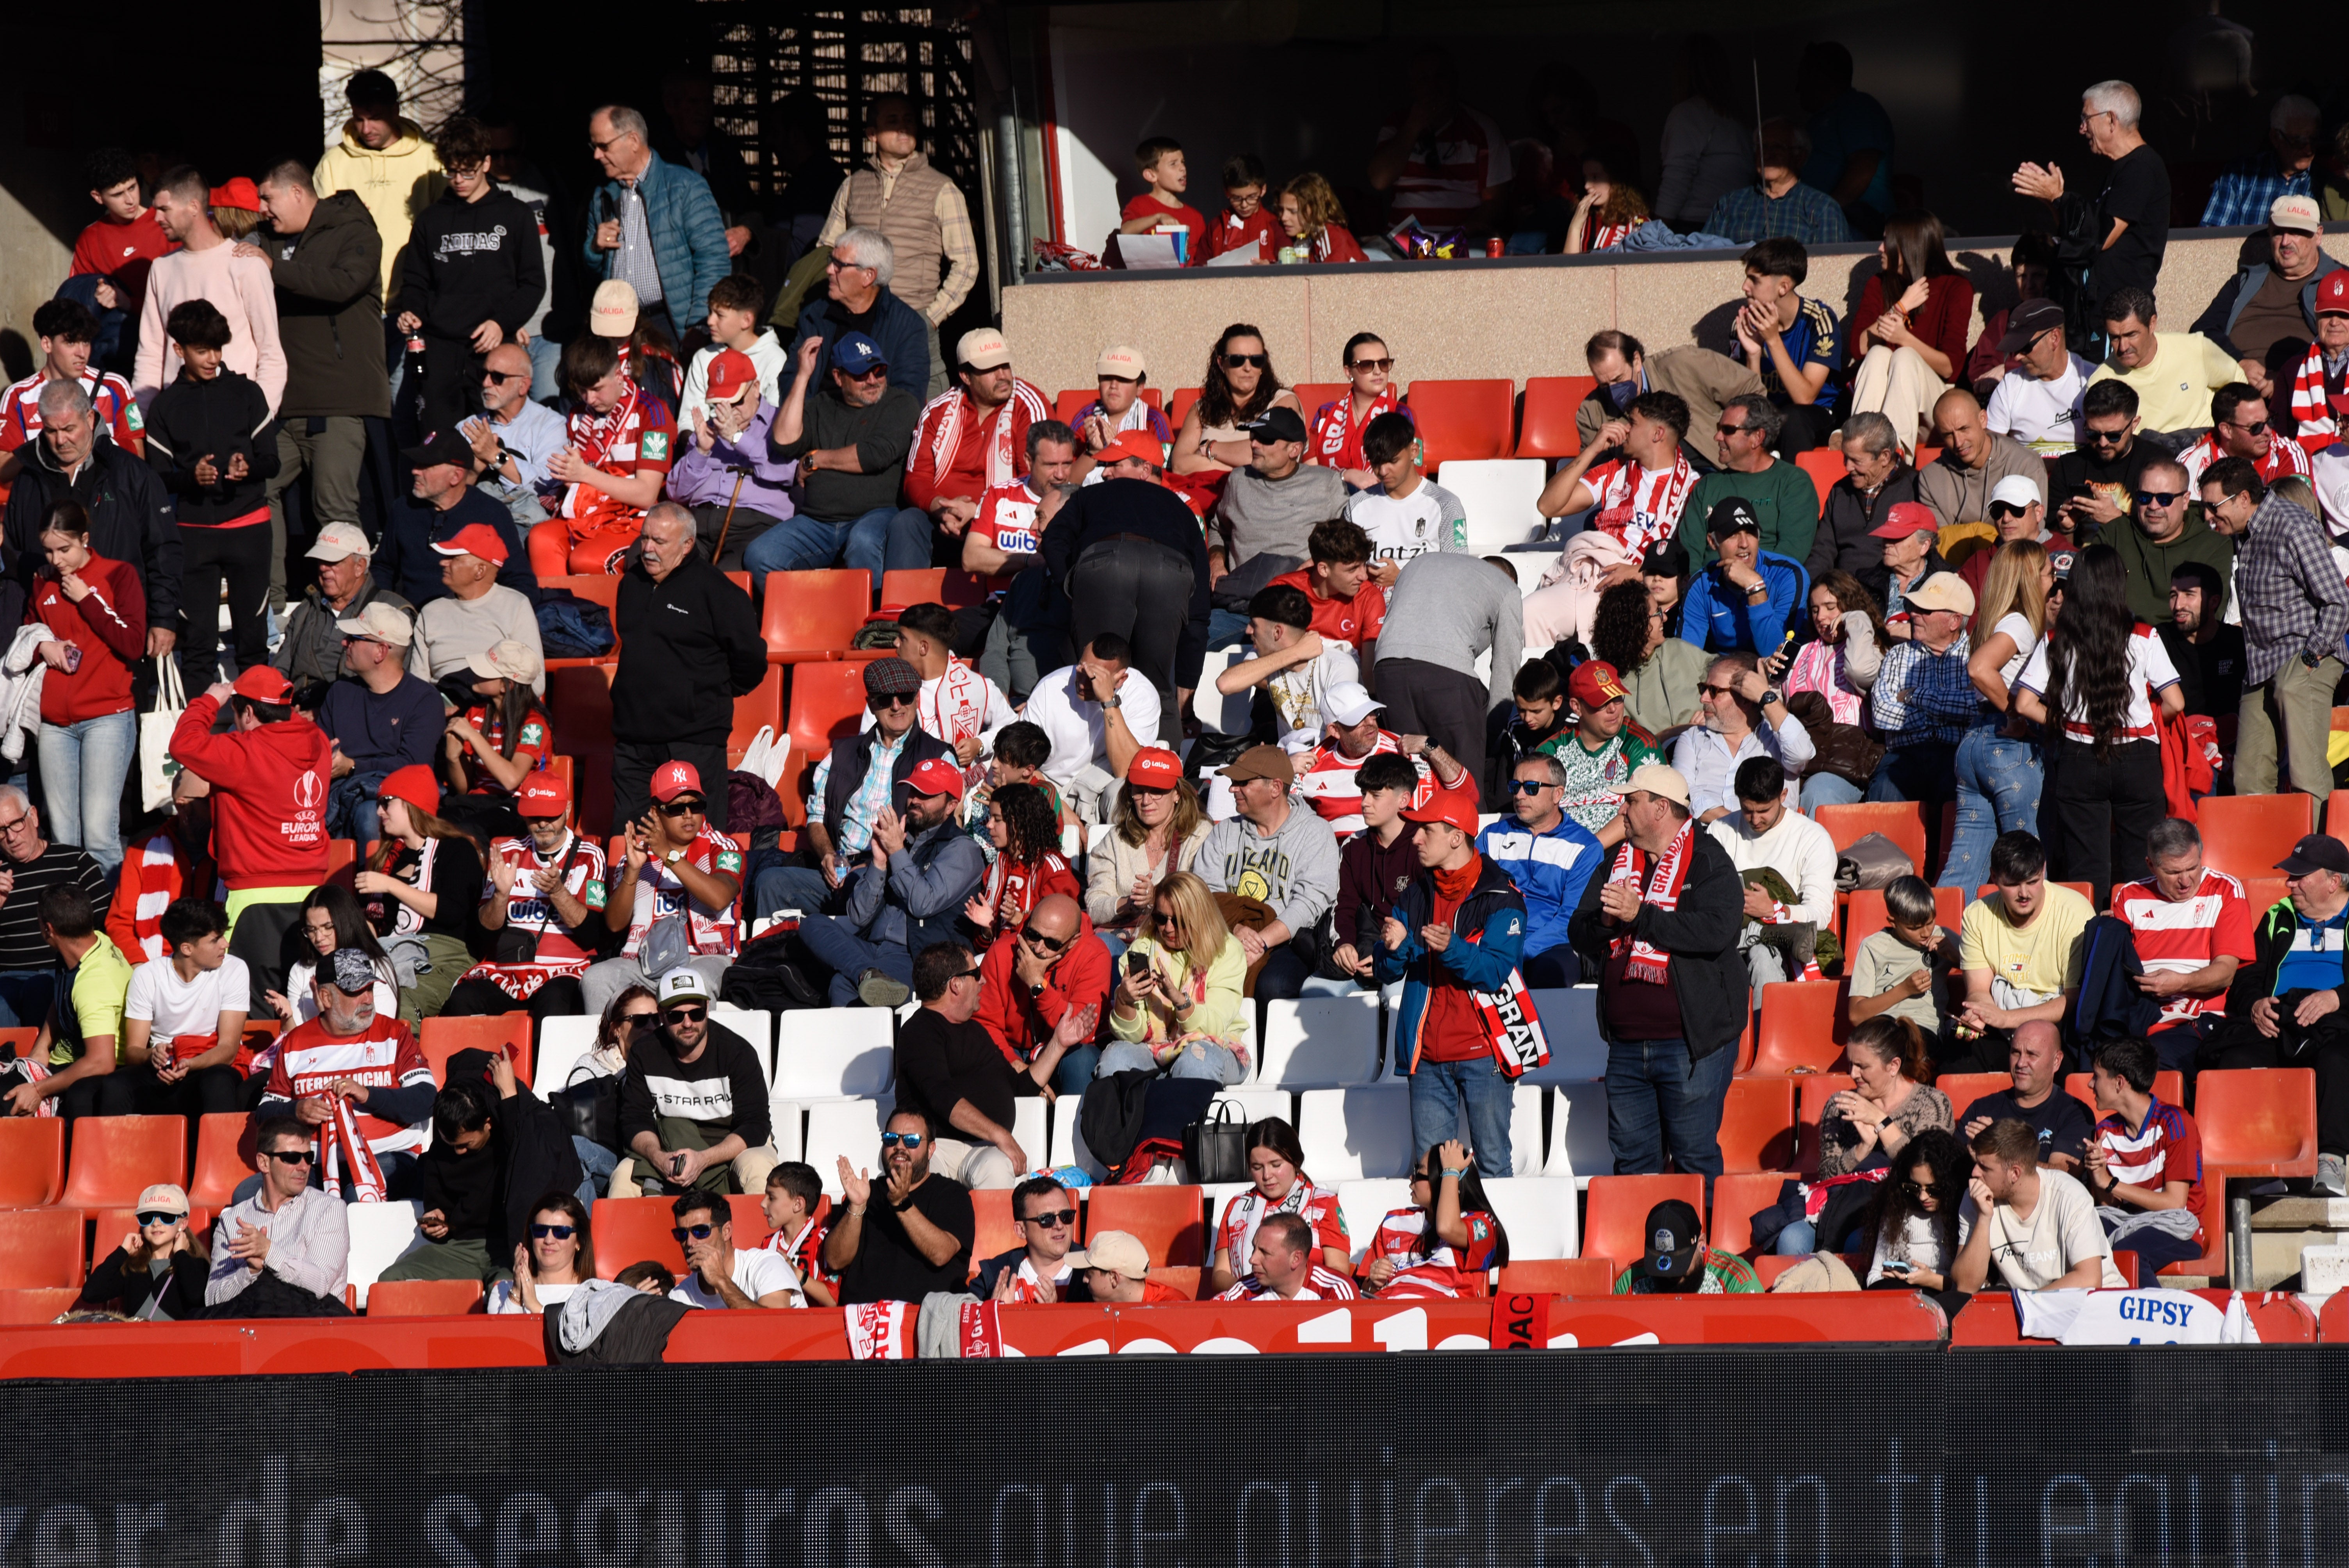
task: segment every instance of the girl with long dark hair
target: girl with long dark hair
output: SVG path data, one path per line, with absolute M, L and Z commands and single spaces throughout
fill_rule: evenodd
M 1492 1210 L 1472 1154 L 1455 1139 L 1424 1150 L 1410 1176 L 1411 1206 L 1388 1212 L 1368 1247 L 1359 1277 L 1380 1298 L 1457 1297 L 1475 1294 L 1473 1280 L 1509 1261 L 1506 1233 Z
M 1930 212 L 1909 211 L 1889 218 L 1879 245 L 1880 271 L 1866 282 L 1846 340 L 1853 372 L 1851 412 L 1879 411 L 1890 419 L 1901 445 L 1912 451 L 1930 424 L 1935 401 L 1963 375 L 1974 297 L 1973 285 L 1949 263 L 1941 222 Z
M 1198 400 L 1185 413 L 1171 453 L 1170 470 L 1176 474 L 1226 474 L 1250 463 L 1250 442 L 1242 428 L 1278 404 L 1306 416 L 1294 393 L 1286 387 L 1273 369 L 1263 334 L 1250 324 L 1235 324 L 1225 328 L 1210 354 Z
M 367 954 L 378 975 L 373 1001 L 378 1016 L 396 1016 L 399 1008 L 397 968 L 368 923 L 365 908 L 352 888 L 331 882 L 314 890 L 302 903 L 302 921 L 307 955 L 290 965 L 285 992 L 264 991 L 264 1005 L 289 1027 L 308 1022 L 318 1015 L 312 984 L 320 960 L 342 947 L 357 947 Z
M 1631 721 L 1655 737 L 1687 724 L 1697 715 L 1700 687 L 1711 656 L 1694 645 L 1671 635 L 1668 629 L 1678 601 L 1664 602 L 1661 590 L 1678 586 L 1674 579 L 1658 578 L 1619 583 L 1602 592 L 1593 618 L 1591 650 L 1594 657 L 1613 666 L 1627 694 L 1627 711 Z
M 2060 735 L 2050 738 L 2041 818 L 2056 880 L 2089 882 L 2095 908 L 2106 908 L 2113 883 L 2146 875 L 2146 835 L 2167 813 L 2155 701 L 2163 717 L 2183 712 L 2180 679 L 2158 633 L 2137 622 L 2128 605 L 2127 573 L 2116 551 L 2099 544 L 2079 552 L 2068 578 L 2060 628 L 2044 636 L 2014 684 L 2014 708 L 2023 718 L 2048 727 L 2061 714 Z
M 1313 1230 L 1317 1245 L 1311 1261 L 1342 1275 L 1353 1274 L 1350 1249 L 1335 1190 L 1316 1187 L 1302 1170 L 1304 1156 L 1294 1128 L 1283 1118 L 1267 1118 L 1250 1124 L 1244 1138 L 1252 1186 L 1228 1199 L 1216 1231 L 1205 1297 L 1221 1293 L 1251 1271 L 1250 1260 L 1256 1232 L 1265 1219 L 1275 1213 L 1296 1213 Z
M 1868 1289 L 1918 1289 L 1932 1295 L 1953 1315 L 1968 1295 L 1952 1288 L 1948 1275 L 1970 1230 L 1961 1212 L 1974 1165 L 1969 1150 L 1954 1130 L 1936 1128 L 1919 1132 L 1903 1151 L 1893 1176 L 1878 1187 L 1872 1229 L 1873 1255 L 1863 1283 Z
M 1054 803 L 1042 789 L 1031 784 L 1009 784 L 995 791 L 988 803 L 987 828 L 995 853 L 985 887 L 967 903 L 965 915 L 988 942 L 998 931 L 1018 930 L 1040 899 L 1059 892 L 1082 902 L 1083 892 L 1061 851 L 1061 829 Z

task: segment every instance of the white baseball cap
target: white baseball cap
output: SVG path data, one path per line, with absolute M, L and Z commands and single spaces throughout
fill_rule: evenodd
M 1348 727 L 1360 723 L 1371 714 L 1383 711 L 1385 706 L 1371 696 L 1364 686 L 1358 682 L 1341 682 L 1328 687 L 1324 695 L 1323 707 L 1324 717 Z
M 1990 494 L 1990 503 L 2003 503 L 2023 511 L 2044 499 L 2038 485 L 2025 475 L 2011 474 L 2000 480 Z
M 321 529 L 313 546 L 304 552 L 306 558 L 330 562 L 343 560 L 352 556 L 371 557 L 372 547 L 363 531 L 356 523 L 340 521 L 328 523 Z

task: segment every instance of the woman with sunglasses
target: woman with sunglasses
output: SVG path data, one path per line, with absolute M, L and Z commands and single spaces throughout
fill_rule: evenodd
M 1320 406 L 1310 420 L 1307 461 L 1339 469 L 1350 489 L 1368 490 L 1380 481 L 1363 450 L 1363 438 L 1371 420 L 1395 411 L 1411 419 L 1409 410 L 1402 408 L 1392 374 L 1394 363 L 1392 352 L 1375 334 L 1357 333 L 1346 342 L 1340 360 L 1351 385 L 1347 395 Z
M 1952 1287 L 1949 1274 L 1971 1229 L 1962 1209 L 1974 1167 L 1971 1154 L 1954 1130 L 1930 1128 L 1917 1134 L 1903 1151 L 1896 1175 L 1879 1186 L 1871 1223 L 1865 1232 L 1874 1239 L 1871 1260 L 1863 1283 L 1868 1290 L 1920 1290 L 1930 1295 L 1952 1316 L 1965 1303 L 1969 1294 Z
M 1785 696 L 1812 691 L 1824 698 L 1836 723 L 1867 728 L 1868 693 L 1872 689 L 1889 638 L 1876 599 L 1854 575 L 1831 569 L 1815 578 L 1808 599 L 1814 637 L 1796 649 L 1778 683 Z M 1806 811 L 1823 803 L 1849 804 L 1864 799 L 1865 785 L 1813 769 L 1802 778 L 1801 805 Z
M 378 789 L 382 838 L 352 884 L 365 903 L 369 927 L 385 942 L 402 980 L 400 1017 L 413 1027 L 437 1014 L 459 978 L 473 963 L 466 936 L 474 926 L 483 884 L 481 853 L 470 835 L 437 815 L 441 792 L 430 769 L 420 764 L 394 770 Z
M 990 942 L 996 930 L 1017 930 L 1041 898 L 1058 893 L 1081 901 L 1083 893 L 1060 849 L 1061 829 L 1054 803 L 1046 791 L 1031 784 L 1011 784 L 996 790 L 987 805 L 987 833 L 995 852 L 983 889 L 966 903 L 965 916 L 979 931 L 981 943 Z
M 1168 472 L 1174 475 L 1226 475 L 1250 463 L 1253 455 L 1245 427 L 1276 406 L 1288 407 L 1303 418 L 1302 406 L 1274 373 L 1262 334 L 1253 325 L 1235 324 L 1226 327 L 1211 351 L 1200 397 L 1185 413 L 1173 448 Z
M 180 1186 L 162 1182 L 142 1190 L 134 1212 L 135 1226 L 113 1251 L 92 1268 L 75 1304 L 75 1311 L 113 1308 L 132 1320 L 189 1320 L 202 1315 L 211 1260 L 202 1237 L 191 1229 L 189 1199 Z
M 645 969 L 647 938 L 661 911 L 681 914 L 686 928 L 687 965 L 699 971 L 714 993 L 739 948 L 742 851 L 731 838 L 708 825 L 706 798 L 697 768 L 674 760 L 656 769 L 651 784 L 652 804 L 644 816 L 626 827 L 624 858 L 608 877 L 605 918 L 607 930 L 627 934 L 619 956 L 592 965 L 580 978 L 585 1006 L 600 1013 L 623 988 L 660 979 Z
M 1243 995 L 1247 964 L 1245 951 L 1223 921 L 1213 892 L 1195 873 L 1176 871 L 1155 889 L 1151 913 L 1125 951 L 1111 1009 L 1111 1033 L 1118 1043 L 1104 1047 L 1096 1075 L 1159 1068 L 1177 1078 L 1206 1078 L 1228 1086 L 1245 1078 L 1249 1059 L 1247 1034 L 1252 1011 Z
M 264 991 L 264 1005 L 289 1028 L 313 1020 L 318 1014 L 314 987 L 318 961 L 340 948 L 357 948 L 367 954 L 378 975 L 372 999 L 378 1016 L 395 1016 L 399 1012 L 398 980 L 396 966 L 368 924 L 364 907 L 352 889 L 331 882 L 314 890 L 302 903 L 302 928 L 305 955 L 291 965 L 285 992 Z M 256 1058 L 254 1069 L 265 1071 L 269 1062 Z
M 1231 1287 L 1247 1271 L 1257 1229 L 1273 1213 L 1296 1213 L 1312 1229 L 1319 1255 L 1309 1260 L 1349 1278 L 1353 1273 L 1351 1251 L 1336 1191 L 1315 1186 L 1302 1170 L 1303 1154 L 1293 1126 L 1281 1118 L 1266 1118 L 1249 1125 L 1245 1139 L 1252 1186 L 1228 1200 L 1217 1228 L 1208 1276 L 1200 1295 L 1206 1300 Z
M 1366 1291 L 1386 1300 L 1484 1295 L 1486 1271 L 1508 1264 L 1506 1233 L 1491 1210 L 1473 1155 L 1455 1139 L 1425 1150 L 1410 1175 L 1411 1206 L 1386 1214 L 1366 1250 L 1358 1279 Z
M 641 984 L 624 988 L 601 1012 L 595 1045 L 573 1065 L 562 1093 L 566 1101 L 595 1098 L 599 1122 L 605 1113 L 601 1107 L 608 1101 L 611 1116 L 616 1119 L 618 1087 L 615 1081 L 626 1071 L 629 1049 L 635 1042 L 650 1037 L 660 1027 L 660 1011 L 653 991 Z M 604 1194 L 622 1157 L 619 1150 L 574 1132 L 571 1140 L 585 1176 L 582 1200 Z M 612 1134 L 617 1142 L 616 1124 Z
M 1347 225 L 1347 216 L 1333 189 L 1321 175 L 1309 170 L 1291 179 L 1281 192 L 1278 219 L 1291 244 L 1299 261 L 1319 263 L 1358 263 L 1368 259 Z
M 1098 936 L 1115 957 L 1122 954 L 1133 933 L 1148 917 L 1157 888 L 1172 874 L 1191 870 L 1208 829 L 1195 786 L 1182 775 L 1182 761 L 1173 751 L 1153 747 L 1138 752 L 1128 766 L 1125 788 L 1119 793 L 1108 835 L 1095 837 L 1088 852 L 1088 886 L 1083 903 Z
M 562 1304 L 583 1284 L 595 1275 L 589 1213 L 577 1196 L 565 1192 L 551 1192 L 539 1199 L 530 1218 L 528 1239 L 515 1246 L 512 1279 L 499 1279 L 491 1289 L 485 1311 L 492 1315 L 541 1314 L 545 1307 Z

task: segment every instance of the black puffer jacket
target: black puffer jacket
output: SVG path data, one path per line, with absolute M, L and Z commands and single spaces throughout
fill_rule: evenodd
M 173 626 L 180 609 L 182 562 L 172 500 L 161 480 L 145 461 L 119 449 L 101 430 L 89 458 L 71 480 L 59 469 L 45 438 L 36 438 L 19 450 L 26 459 L 8 498 L 0 533 L 5 546 L 7 576 L 28 593 L 34 572 L 45 560 L 38 539 L 41 521 L 51 503 L 70 498 L 83 505 L 90 522 L 90 547 L 98 556 L 130 562 L 140 571 L 150 626 Z
M 287 361 L 287 380 L 280 408 L 281 418 L 334 416 L 388 417 L 390 406 L 382 322 L 381 236 L 359 195 L 346 190 L 319 201 L 303 231 L 286 238 L 257 231 L 253 241 L 272 255 L 281 343 Z
M 175 379 L 157 394 L 149 409 L 145 457 L 175 499 L 175 520 L 182 526 L 212 526 L 234 521 L 265 507 L 266 482 L 280 470 L 275 422 L 269 411 L 266 396 L 256 382 L 225 367 L 211 379 L 201 379 L 183 366 Z M 195 469 L 208 458 L 216 472 L 211 484 L 199 483 Z M 246 472 L 239 479 L 228 477 L 232 459 L 239 454 L 246 459 Z

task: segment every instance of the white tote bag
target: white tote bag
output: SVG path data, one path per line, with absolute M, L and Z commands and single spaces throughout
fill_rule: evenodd
M 150 811 L 160 810 L 170 802 L 180 765 L 169 756 L 171 738 L 187 706 L 177 657 L 167 655 L 157 661 L 160 667 L 156 707 L 139 717 L 139 757 L 143 810 Z

